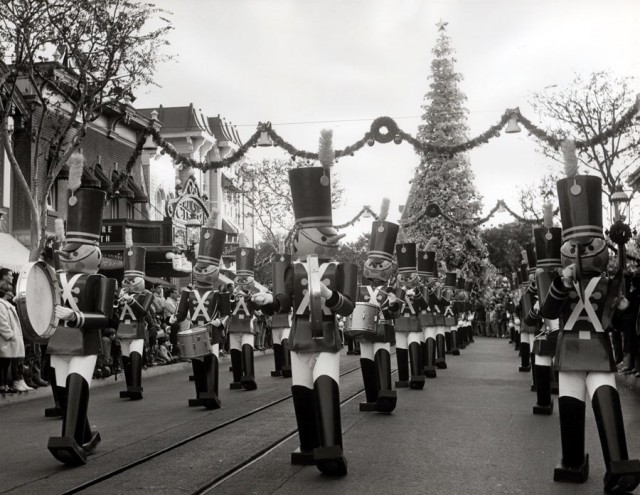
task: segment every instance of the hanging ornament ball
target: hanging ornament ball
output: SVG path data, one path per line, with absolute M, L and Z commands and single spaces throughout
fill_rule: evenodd
M 78 202 L 77 196 L 73 195 L 69 198 L 68 202 L 69 206 L 75 206 Z
M 375 144 L 375 140 L 373 138 L 369 138 L 367 141 L 367 143 L 369 146 L 373 146 Z
M 396 134 L 393 140 L 395 144 L 401 144 L 403 140 L 401 135 L 400 134 Z

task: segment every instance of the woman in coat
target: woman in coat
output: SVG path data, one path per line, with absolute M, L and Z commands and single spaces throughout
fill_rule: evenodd
M 25 358 L 25 348 L 21 328 L 15 307 L 6 298 L 12 296 L 12 288 L 10 284 L 6 282 L 0 282 L 0 393 L 5 393 L 14 390 L 11 386 L 7 384 L 10 366 L 13 359 Z

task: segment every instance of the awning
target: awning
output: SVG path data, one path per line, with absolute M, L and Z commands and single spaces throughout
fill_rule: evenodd
M 226 233 L 233 234 L 238 234 L 240 230 L 238 227 L 236 227 L 234 223 L 228 220 L 223 217 L 222 220 L 222 231 L 223 229 Z
M 121 181 L 121 176 L 115 169 L 112 173 L 111 182 L 119 184 L 118 190 L 114 191 L 114 195 L 119 192 L 120 197 L 125 198 L 133 198 L 134 194 L 132 190 L 127 186 L 128 180 Z
M 94 169 L 94 174 L 99 181 L 101 182 L 103 191 L 104 190 L 108 190 L 111 186 L 111 182 L 104 171 L 103 171 L 102 167 L 100 163 L 97 163 Z
M 133 197 L 130 202 L 139 203 L 147 203 L 149 200 L 148 196 L 145 193 L 140 186 L 137 185 L 134 180 L 130 175 L 127 181 L 127 185 L 129 189 L 133 192 Z
M 7 268 L 15 272 L 19 272 L 29 261 L 29 250 L 15 238 L 9 234 L 5 233 L 0 233 L 0 267 Z

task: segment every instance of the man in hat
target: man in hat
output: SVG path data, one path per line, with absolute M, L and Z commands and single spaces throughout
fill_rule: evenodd
M 292 395 L 301 446 L 291 456 L 292 464 L 315 464 L 323 474 L 340 476 L 347 474 L 347 462 L 343 452 L 339 391 L 339 372 L 341 341 L 336 316 L 348 316 L 353 312 L 357 291 L 357 268 L 354 264 L 330 262 L 338 248 L 338 242 L 344 235 L 338 234 L 332 223 L 330 176 L 327 163 L 324 167 L 311 167 L 292 169 L 289 174 L 294 214 L 298 230 L 294 237 L 294 252 L 299 261 L 286 270 L 283 290 L 273 294 L 256 294 L 253 301 L 269 313 L 285 312 L 293 307 L 293 314 L 290 338 L 292 377 Z
M 235 290 L 231 298 L 232 310 L 228 329 L 230 342 L 230 351 L 232 367 L 233 381 L 230 385 L 231 389 L 257 390 L 257 385 L 255 380 L 254 363 L 254 307 L 250 297 L 259 290 L 255 287 L 254 280 L 255 249 L 247 247 L 246 238 L 242 233 L 239 237 L 239 246 L 236 250 L 236 269 Z
M 605 464 L 604 489 L 607 493 L 631 492 L 640 482 L 640 460 L 629 460 L 621 405 L 615 379 L 616 368 L 608 335 L 613 311 L 626 309 L 626 301 L 619 293 L 618 280 L 607 277 L 608 252 L 602 225 L 602 187 L 600 177 L 576 175 L 575 167 L 567 166 L 568 177 L 556 182 L 563 230 L 563 244 L 561 248 L 563 272 L 554 278 L 541 308 L 542 317 L 550 319 L 561 318 L 563 324 L 558 341 L 559 395 L 558 405 L 561 431 L 562 461 L 554 470 L 554 481 L 581 483 L 588 478 L 588 456 L 585 452 L 585 402 L 587 392 L 590 397 L 597 426 Z M 565 142 L 563 148 L 568 164 L 572 154 L 575 161 L 575 150 L 571 154 L 571 146 Z
M 291 311 L 282 311 L 271 316 L 273 350 L 275 370 L 271 372 L 271 376 L 278 377 L 291 378 L 291 352 L 289 344 L 289 340 L 292 318 Z M 291 255 L 284 253 L 284 243 L 280 248 L 272 267 L 273 273 L 273 293 L 282 293 L 284 289 L 285 273 L 292 263 Z
M 117 334 L 121 342 L 122 360 L 127 390 L 120 392 L 120 398 L 128 398 L 132 400 L 141 400 L 143 389 L 141 384 L 142 358 L 144 345 L 145 319 L 153 300 L 153 294 L 145 288 L 144 274 L 145 270 L 146 248 L 133 245 L 131 228 L 125 230 L 125 249 L 123 254 L 124 266 L 124 273 L 121 296 L 118 302 L 118 308 L 119 312 Z
M 386 222 L 389 200 L 385 198 L 378 220 L 373 222 L 370 236 L 368 257 L 363 266 L 363 282 L 367 283 L 358 287 L 358 303 L 375 306 L 374 332 L 365 332 L 359 337 L 361 353 L 360 363 L 365 390 L 366 402 L 360 404 L 360 410 L 390 413 L 395 409 L 397 398 L 396 391 L 392 389 L 390 347 L 395 342 L 393 321 L 399 314 L 401 304 L 389 282 L 395 272 L 392 261 L 394 247 L 399 227 L 396 223 Z
M 65 242 L 57 252 L 59 266 L 58 277 L 62 295 L 62 304 L 55 306 L 55 314 L 61 321 L 48 343 L 47 352 L 51 357 L 51 364 L 56 376 L 57 396 L 60 402 L 63 417 L 62 436 L 49 438 L 48 448 L 55 458 L 67 465 L 82 465 L 86 463 L 86 456 L 94 451 L 101 439 L 99 433 L 91 431 L 87 415 L 90 385 L 101 344 L 100 330 L 108 325 L 112 316 L 115 280 L 97 274 L 101 263 L 101 253 L 98 246 L 105 198 L 105 192 L 95 189 L 79 188 L 70 195 L 67 219 L 67 234 Z
M 417 270 L 417 256 L 416 244 L 412 242 L 404 242 L 404 238 L 400 235 L 401 242 L 396 245 L 396 252 L 398 267 L 397 282 L 402 291 L 404 298 L 402 311 L 396 320 L 395 330 L 396 338 L 396 348 L 399 380 L 395 383 L 397 388 L 408 387 L 419 391 L 424 388 L 425 381 L 422 344 L 423 335 L 418 317 L 419 312 L 428 306 L 426 301 L 420 290 L 420 281 Z
M 201 228 L 197 259 L 193 269 L 193 279 L 195 284 L 192 290 L 183 290 L 176 314 L 170 318 L 170 325 L 190 318 L 191 328 L 206 327 L 210 342 L 210 350 L 205 354 L 191 358 L 197 398 L 188 400 L 189 407 L 203 406 L 208 409 L 217 409 L 221 406 L 218 387 L 219 379 L 219 352 L 226 318 L 230 312 L 229 298 L 228 294 L 219 292 L 215 287 L 219 277 L 219 265 L 226 239 L 226 233 L 222 230 L 215 228 L 212 218 L 206 225 Z M 189 337 L 189 331 L 178 335 L 179 345 Z M 181 347 L 181 354 L 185 357 L 185 349 Z

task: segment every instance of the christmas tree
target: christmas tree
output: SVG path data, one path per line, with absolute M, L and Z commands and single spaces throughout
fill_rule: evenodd
M 479 216 L 482 207 L 481 198 L 474 186 L 472 173 L 467 157 L 461 153 L 449 156 L 433 153 L 420 152 L 421 159 L 413 180 L 410 194 L 403 215 L 403 220 L 408 220 L 422 212 L 428 204 L 435 203 L 456 223 L 452 223 L 442 217 L 430 218 L 426 216 L 406 229 L 409 237 L 423 247 L 433 235 L 438 239 L 437 250 L 439 260 L 445 261 L 449 270 L 460 269 L 466 277 L 481 275 L 486 264 L 481 261 L 487 256 L 487 250 L 480 238 L 478 228 L 455 224 L 471 221 Z M 430 91 L 424 96 L 422 123 L 419 127 L 418 138 L 421 142 L 440 145 L 454 145 L 467 141 L 467 110 L 465 106 L 466 97 L 459 87 L 462 76 L 455 72 L 455 54 L 446 31 L 446 23 L 441 21 L 437 24 L 439 31 L 437 42 L 432 51 L 434 57 L 431 64 Z

